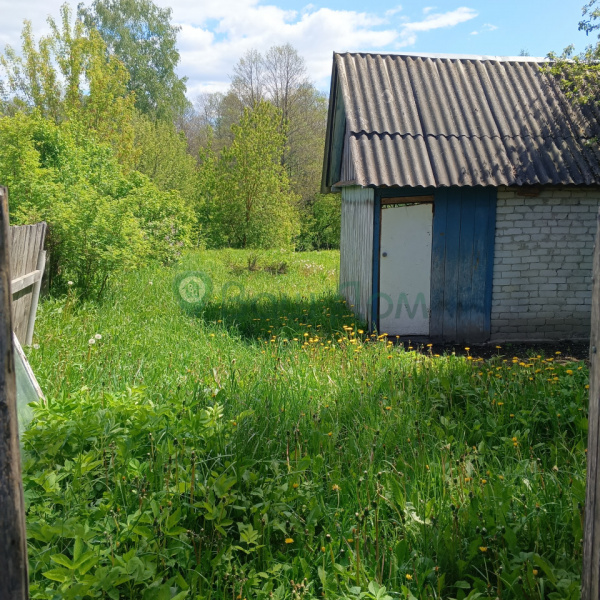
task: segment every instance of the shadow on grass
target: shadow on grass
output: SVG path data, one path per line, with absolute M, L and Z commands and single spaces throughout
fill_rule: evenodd
M 335 294 L 303 295 L 290 296 L 285 294 L 263 293 L 244 295 L 242 287 L 231 283 L 229 289 L 224 289 L 220 298 L 209 300 L 205 305 L 186 310 L 188 313 L 209 323 L 214 323 L 235 331 L 243 337 L 249 339 L 263 339 L 273 336 L 284 338 L 305 337 L 327 337 L 340 332 L 346 327 L 358 328 L 362 326 L 344 300 Z

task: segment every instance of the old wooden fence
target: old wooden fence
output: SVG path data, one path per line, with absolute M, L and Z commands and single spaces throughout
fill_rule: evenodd
M 21 345 L 30 345 L 32 341 L 35 318 L 46 258 L 46 253 L 43 248 L 47 226 L 43 221 L 34 225 L 18 226 L 11 226 L 9 235 L 10 249 L 10 263 L 12 299 L 12 319 L 14 331 Z M 0 188 L 0 196 L 6 191 Z

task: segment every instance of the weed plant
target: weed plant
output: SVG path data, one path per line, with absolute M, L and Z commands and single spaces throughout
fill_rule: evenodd
M 467 355 L 434 355 L 430 347 L 397 347 L 384 335 L 370 335 L 335 292 L 339 254 L 270 252 L 256 258 L 241 250 L 191 254 L 180 266 L 130 273 L 112 286 L 103 304 L 81 304 L 73 297 L 43 301 L 36 325 L 36 346 L 28 354 L 49 401 L 38 407 L 23 440 L 32 598 L 195 599 L 430 598 L 579 599 L 586 453 L 587 366 L 559 355 L 511 356 L 502 348 L 488 361 Z M 212 297 L 193 315 L 183 310 L 172 288 L 178 273 L 201 270 L 212 279 Z

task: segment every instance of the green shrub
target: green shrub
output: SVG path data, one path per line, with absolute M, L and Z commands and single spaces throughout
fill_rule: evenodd
M 12 224 L 24 224 L 44 220 L 50 224 L 47 245 L 50 252 L 49 272 L 52 290 L 60 290 L 70 280 L 82 296 L 101 295 L 110 277 L 121 270 L 138 267 L 153 259 L 165 262 L 177 257 L 183 248 L 190 245 L 194 216 L 178 192 L 161 192 L 146 176 L 134 171 L 126 172 L 119 163 L 112 148 L 98 141 L 93 133 L 72 122 L 57 125 L 35 112 L 29 115 L 18 113 L 14 116 L 0 118 L 0 181 L 9 187 L 11 219 Z

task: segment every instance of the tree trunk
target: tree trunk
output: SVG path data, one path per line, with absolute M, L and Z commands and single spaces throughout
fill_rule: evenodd
M 10 282 L 8 193 L 6 188 L 0 187 L 0 382 L 0 600 L 26 600 L 28 596 L 28 574 L 24 500 L 21 476 L 21 468 L 17 418 L 15 370 L 12 337 L 11 297 Z

